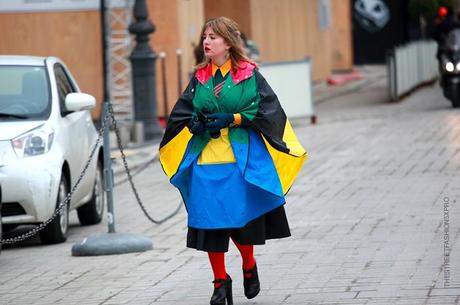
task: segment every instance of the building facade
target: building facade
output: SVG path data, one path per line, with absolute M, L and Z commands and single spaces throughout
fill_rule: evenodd
M 209 18 L 220 16 L 228 16 L 238 22 L 242 31 L 259 47 L 261 63 L 299 60 L 309 56 L 313 65 L 313 80 L 318 81 L 323 80 L 335 70 L 350 70 L 353 65 L 351 0 L 196 0 L 147 0 L 149 17 L 157 29 L 150 37 L 150 44 L 156 53 L 164 52 L 166 56 L 167 108 L 171 110 L 181 90 L 187 85 L 189 76 L 195 64 L 192 46 L 198 44 L 202 25 Z M 78 81 L 82 90 L 95 96 L 99 105 L 93 112 L 93 118 L 99 117 L 103 91 L 102 46 L 102 36 L 99 5 L 99 0 L 82 0 L 77 2 L 62 0 L 49 0 L 44 4 L 39 1 L 11 0 L 0 3 L 0 26 L 3 30 L 0 39 L 0 54 L 21 54 L 45 56 L 58 56 L 64 60 Z M 157 78 L 157 113 L 161 116 L 164 112 L 163 80 L 161 76 L 160 63 L 158 59 L 156 64 Z M 109 0 L 114 2 L 113 9 L 129 10 L 135 0 Z M 179 73 L 177 49 L 181 54 L 181 70 Z M 130 48 L 135 44 L 130 42 L 125 45 Z M 113 70 L 123 69 L 114 65 Z M 183 83 L 179 89 L 179 79 Z

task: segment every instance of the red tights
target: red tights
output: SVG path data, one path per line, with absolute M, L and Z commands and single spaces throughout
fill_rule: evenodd
M 227 277 L 226 269 L 225 264 L 225 252 L 208 252 L 208 254 L 211 265 L 214 275 L 215 280 L 222 279 L 226 279 Z M 253 269 L 256 263 L 254 257 L 254 245 L 242 245 L 238 243 L 232 239 L 234 243 L 238 249 L 242 257 L 242 265 L 244 270 L 248 270 Z

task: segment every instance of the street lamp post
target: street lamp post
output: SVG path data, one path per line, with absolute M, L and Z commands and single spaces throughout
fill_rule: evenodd
M 147 5 L 145 0 L 136 0 L 134 6 L 133 12 L 135 20 L 129 27 L 129 31 L 136 36 L 136 45 L 130 56 L 130 60 L 132 65 L 133 85 L 134 109 L 134 118 L 136 122 L 141 121 L 144 126 L 144 140 L 150 140 L 159 136 L 162 132 L 158 124 L 156 112 L 157 103 L 156 102 L 156 86 L 155 63 L 157 56 L 149 44 L 149 35 L 155 31 L 155 27 L 148 19 Z

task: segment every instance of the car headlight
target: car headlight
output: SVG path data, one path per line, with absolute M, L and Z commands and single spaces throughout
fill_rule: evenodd
M 54 138 L 54 130 L 50 127 L 44 126 L 40 126 L 12 140 L 12 144 L 15 152 L 17 156 L 21 158 L 26 157 L 34 156 L 43 154 L 49 151 L 52 145 Z
M 453 72 L 455 67 L 453 63 L 452 62 L 448 62 L 445 64 L 445 68 L 447 72 Z

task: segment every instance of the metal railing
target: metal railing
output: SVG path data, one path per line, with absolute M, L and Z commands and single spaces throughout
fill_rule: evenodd
M 439 76 L 438 65 L 436 57 L 437 46 L 436 42 L 430 40 L 412 42 L 402 46 L 398 46 L 389 51 L 387 55 L 387 62 L 389 89 L 390 96 L 393 100 L 397 100 L 414 90 L 419 86 L 436 80 Z

